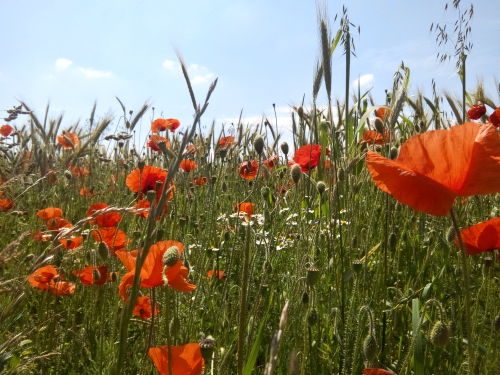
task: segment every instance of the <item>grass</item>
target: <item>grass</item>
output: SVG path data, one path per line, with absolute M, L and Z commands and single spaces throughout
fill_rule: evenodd
M 322 74 L 327 90 L 330 59 L 340 39 L 346 40 L 348 54 L 352 35 L 342 39 L 338 32 L 330 42 L 326 23 L 320 23 L 323 51 L 314 80 L 313 109 L 295 108 L 293 145 L 317 143 L 324 147 L 319 166 L 308 173 L 302 173 L 294 184 L 286 162 L 293 158 L 293 150 L 283 153 L 278 132 L 268 123 L 248 128 L 238 123 L 234 146 L 222 149 L 217 142 L 226 132 L 201 134 L 199 123 L 215 83 L 201 105 L 193 95 L 186 69 L 185 74 L 195 114 L 192 125 L 183 124 L 184 136 L 169 132 L 171 148 L 158 153 L 135 143 L 133 137 L 103 142 L 103 135 L 110 132 L 111 119 L 96 120 L 94 106 L 88 126 L 75 125 L 65 129 L 79 134 L 81 144 L 73 150 L 62 149 L 55 140 L 62 130 L 62 118 L 50 120 L 48 108 L 43 121 L 24 103 L 18 109 L 19 117 L 16 135 L 2 139 L 0 190 L 14 201 L 15 207 L 0 214 L 0 372 L 7 374 L 151 374 L 156 372 L 147 352 L 149 347 L 215 340 L 213 351 L 205 352 L 205 374 L 335 374 L 360 374 L 364 367 L 383 367 L 399 374 L 495 374 L 498 370 L 498 265 L 491 261 L 491 254 L 460 259 L 460 250 L 446 238 L 452 222 L 449 217 L 436 217 L 412 211 L 375 187 L 363 161 L 367 147 L 389 156 L 409 137 L 434 128 L 447 128 L 457 123 L 442 107 L 441 97 L 408 96 L 409 67 L 401 66 L 389 103 L 374 103 L 368 93 L 349 94 L 336 106 L 341 118 L 334 118 L 331 106 L 325 113 L 315 107 Z M 147 295 L 159 305 L 160 314 L 151 320 L 132 316 L 133 304 L 123 302 L 116 291 L 125 267 L 116 257 L 109 256 L 91 236 L 94 225 L 86 219 L 89 205 L 101 201 L 123 211 L 118 227 L 130 238 L 127 250 L 145 248 L 160 240 L 178 240 L 187 247 L 182 258 L 190 270 L 189 281 L 198 287 L 191 293 L 182 293 L 163 285 L 152 289 L 140 288 L 137 274 L 131 296 Z M 167 202 L 166 191 L 147 219 L 134 214 L 135 195 L 125 185 L 126 176 L 141 163 L 165 168 L 176 188 L 174 198 Z M 49 206 L 59 207 L 85 241 L 75 250 L 64 250 L 57 241 L 37 242 L 30 233 L 46 228 L 35 212 Z M 497 194 L 456 200 L 455 213 L 461 228 L 497 216 L 500 201 Z M 31 287 L 25 279 L 36 269 L 49 263 L 57 266 L 68 281 L 76 282 L 76 293 L 60 297 Z M 385 125 L 392 135 L 390 143 L 375 147 L 360 142 L 363 129 L 368 128 L 374 108 L 387 104 L 393 111 Z M 82 285 L 71 272 L 89 265 L 105 265 L 119 276 L 103 285 Z M 142 118 L 149 110 L 145 104 L 134 116 L 127 116 L 126 106 L 120 101 L 126 120 L 124 135 L 148 126 Z M 195 144 L 197 169 L 189 173 L 177 170 L 187 144 Z M 249 182 L 238 175 L 239 164 L 248 160 L 260 161 L 258 176 Z M 439 321 L 450 327 L 451 336 L 446 344 L 437 346 L 431 332 Z M 481 86 L 463 96 L 467 106 L 481 101 L 495 108 Z M 252 220 L 239 218 L 233 207 L 242 201 L 255 203 Z M 453 113 L 464 113 L 463 102 L 447 94 L 446 99 Z M 262 160 L 277 154 L 280 162 L 274 169 L 265 169 Z M 266 145 L 262 155 L 254 149 L 253 139 L 262 134 Z M 71 172 L 70 165 L 88 168 L 91 174 L 80 177 Z M 90 199 L 79 194 L 81 187 L 93 188 L 96 195 Z M 224 270 L 225 278 L 207 277 L 208 270 Z M 199 186 L 191 183 L 198 176 L 207 177 L 207 184 Z M 168 204 L 168 213 L 154 220 L 163 203 Z M 462 265 L 468 269 L 466 286 L 461 284 Z M 472 352 L 474 366 L 468 366 Z M 464 303 L 470 312 L 464 315 Z

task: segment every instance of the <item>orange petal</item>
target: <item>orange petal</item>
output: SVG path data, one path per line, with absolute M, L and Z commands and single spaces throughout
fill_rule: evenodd
M 377 186 L 382 190 L 390 194 L 400 202 L 413 208 L 414 210 L 438 216 L 444 216 L 449 212 L 453 204 L 455 197 L 454 192 L 435 181 L 409 168 L 401 162 L 388 159 L 372 151 L 368 151 L 366 161 L 368 169 Z
M 495 249 L 500 249 L 500 216 L 487 221 L 476 224 L 462 230 L 461 233 L 462 239 L 465 246 L 466 254 L 473 255 Z
M 203 371 L 204 362 L 201 353 L 200 345 L 196 343 L 190 343 L 180 346 L 170 346 L 153 347 L 149 349 L 148 354 L 153 361 L 157 370 L 158 370 L 161 375 L 169 375 L 169 366 L 168 361 L 170 348 L 170 357 L 172 361 L 171 366 L 172 370 L 172 374 L 193 375 L 200 375 Z

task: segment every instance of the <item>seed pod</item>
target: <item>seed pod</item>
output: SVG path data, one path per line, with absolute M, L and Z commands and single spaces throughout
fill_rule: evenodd
M 289 149 L 288 143 L 286 142 L 282 142 L 280 146 L 282 152 L 286 155 L 288 155 Z
M 265 146 L 263 137 L 261 135 L 257 135 L 254 139 L 253 144 L 255 151 L 260 155 L 263 153 L 264 147 Z
M 449 326 L 442 322 L 443 321 L 438 320 L 434 325 L 431 330 L 430 335 L 430 340 L 433 345 L 439 347 L 445 347 L 448 343 L 450 336 L 450 331 Z
M 176 264 L 179 259 L 179 250 L 177 246 L 172 246 L 167 249 L 163 255 L 163 263 L 166 267 L 170 267 Z
M 69 180 L 71 180 L 73 176 L 72 177 L 72 173 L 68 170 L 65 170 L 64 172 L 64 176 Z
M 393 232 L 391 232 L 388 239 L 388 246 L 391 251 L 394 251 L 396 247 L 397 242 L 397 238 L 395 233 Z
M 269 187 L 267 186 L 265 186 L 261 188 L 261 195 L 263 199 L 267 201 L 269 198 L 270 192 L 271 192 Z
M 318 181 L 316 185 L 317 190 L 320 195 L 321 195 L 325 192 L 326 188 L 326 186 L 325 182 L 321 181 Z
M 302 300 L 302 304 L 307 305 L 309 302 L 309 295 L 307 291 L 304 291 L 302 295 L 301 302 Z
M 353 271 L 357 274 L 361 271 L 363 266 L 363 262 L 359 260 L 354 260 L 352 263 L 352 267 Z
M 398 156 L 399 151 L 398 148 L 393 146 L 393 148 L 392 146 L 389 153 L 389 157 L 391 160 L 395 160 Z
M 366 360 L 371 362 L 375 360 L 377 355 L 378 348 L 377 343 L 373 335 L 372 334 L 368 334 L 365 338 L 363 344 L 363 352 Z
M 448 230 L 446 235 L 447 241 L 451 243 L 452 242 L 455 240 L 456 234 L 455 228 L 452 225 Z
M 106 259 L 109 257 L 109 251 L 108 247 L 105 242 L 100 242 L 98 246 L 98 253 L 101 259 L 105 260 Z
M 294 164 L 291 169 L 291 177 L 295 184 L 299 184 L 298 183 L 301 177 L 302 172 L 301 168 L 299 164 Z
M 318 314 L 316 309 L 312 309 L 308 315 L 307 320 L 309 325 L 311 326 L 316 324 L 318 320 Z
M 144 160 L 140 160 L 137 165 L 138 165 L 139 170 L 142 171 L 145 166 L 145 162 Z
M 200 347 L 202 356 L 205 362 L 205 363 L 209 363 L 211 361 L 215 346 L 215 339 L 210 335 L 209 335 L 200 342 Z
M 309 287 L 313 287 L 316 283 L 318 280 L 320 276 L 320 272 L 319 269 L 313 266 L 312 266 L 308 268 L 307 267 L 306 285 Z
M 382 120 L 378 117 L 376 117 L 374 123 L 375 129 L 376 129 L 378 133 L 383 134 L 384 132 L 384 125 Z
M 147 191 L 146 195 L 147 199 L 150 203 L 150 204 L 155 200 L 156 196 L 156 191 L 152 190 L 148 190 L 150 191 Z

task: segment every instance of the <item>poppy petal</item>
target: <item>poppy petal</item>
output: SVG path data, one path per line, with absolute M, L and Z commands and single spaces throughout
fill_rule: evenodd
M 149 349 L 148 354 L 153 361 L 157 370 L 158 370 L 161 375 L 165 375 L 169 374 L 169 365 L 168 360 L 170 347 L 170 357 L 172 361 L 171 366 L 172 370 L 172 374 L 195 375 L 200 375 L 203 371 L 204 362 L 201 352 L 200 345 L 196 343 L 190 343 L 180 346 L 170 346 L 153 347 Z
M 390 194 L 402 203 L 412 207 L 414 210 L 438 216 L 444 216 L 449 212 L 453 204 L 455 197 L 454 192 L 444 186 L 420 173 L 410 169 L 401 162 L 388 159 L 372 151 L 368 151 L 366 159 L 367 166 L 370 173 L 377 186 L 382 190 Z

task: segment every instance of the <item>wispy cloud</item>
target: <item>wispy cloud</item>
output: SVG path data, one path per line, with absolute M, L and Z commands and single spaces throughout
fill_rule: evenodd
M 205 84 L 210 82 L 217 76 L 212 72 L 205 66 L 193 63 L 187 66 L 187 68 L 192 84 L 195 85 Z M 181 70 L 180 65 L 177 61 L 167 59 L 163 61 L 162 66 L 165 69 L 180 74 Z
M 355 88 L 359 87 L 365 89 L 363 88 L 368 88 L 373 86 L 374 82 L 374 75 L 370 73 L 362 75 L 360 77 L 356 79 L 352 82 L 352 86 Z
M 69 68 L 73 63 L 73 61 L 69 59 L 65 58 L 59 58 L 55 60 L 55 68 L 58 70 L 65 70 Z
M 110 71 L 106 71 L 93 69 L 89 68 L 79 67 L 78 70 L 80 72 L 87 78 L 91 79 L 94 78 L 111 78 L 114 74 Z
M 57 71 L 64 71 L 69 70 L 77 72 L 81 74 L 84 78 L 89 79 L 109 78 L 113 77 L 113 73 L 110 71 L 100 70 L 79 66 L 78 66 L 71 60 L 67 58 L 57 58 L 54 63 L 54 66 Z M 56 77 L 51 73 L 44 77 L 51 79 Z

